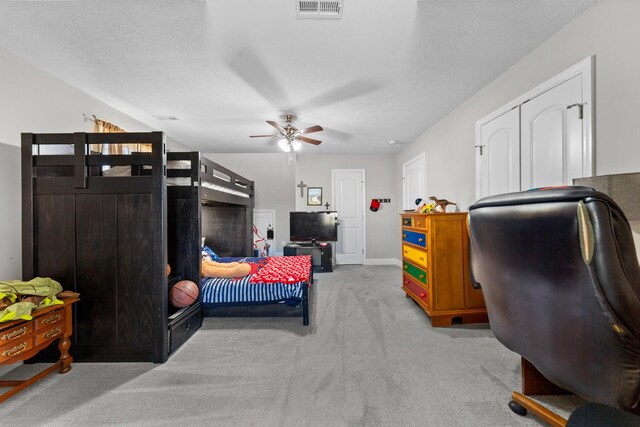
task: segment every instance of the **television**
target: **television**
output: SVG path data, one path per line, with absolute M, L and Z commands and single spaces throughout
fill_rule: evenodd
M 290 241 L 295 242 L 310 242 L 314 243 L 317 241 L 337 241 L 337 211 L 319 211 L 317 212 L 290 212 Z

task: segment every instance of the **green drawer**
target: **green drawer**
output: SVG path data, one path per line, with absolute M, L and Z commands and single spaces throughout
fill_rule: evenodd
M 417 280 L 425 284 L 426 286 L 427 282 L 427 275 L 425 271 L 405 261 L 403 261 L 403 270 L 413 277 Z

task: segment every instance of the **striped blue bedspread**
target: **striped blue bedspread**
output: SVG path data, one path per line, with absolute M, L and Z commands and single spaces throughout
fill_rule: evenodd
M 253 274 L 240 279 L 220 278 L 203 278 L 201 284 L 202 304 L 224 304 L 226 305 L 252 303 L 265 303 L 284 302 L 290 305 L 295 306 L 301 303 L 303 294 L 303 287 L 308 285 L 303 282 L 299 282 L 291 284 L 279 283 L 259 283 L 261 284 L 249 283 Z

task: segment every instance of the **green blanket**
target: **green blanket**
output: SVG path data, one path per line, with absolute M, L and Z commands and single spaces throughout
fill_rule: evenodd
M 44 307 L 56 304 L 63 304 L 63 302 L 57 299 L 56 295 L 63 290 L 62 286 L 56 281 L 50 278 L 45 278 L 37 277 L 29 281 L 10 280 L 8 281 L 0 281 L 0 299 L 5 298 L 9 299 L 13 303 L 0 312 L 0 322 L 4 322 L 19 319 L 32 320 L 31 311 L 37 307 Z M 31 302 L 23 302 L 19 301 L 20 297 L 26 295 L 30 295 L 44 297 L 38 306 Z

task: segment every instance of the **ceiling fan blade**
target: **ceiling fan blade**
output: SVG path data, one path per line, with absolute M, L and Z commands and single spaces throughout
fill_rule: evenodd
M 274 135 L 270 135 L 272 134 L 268 135 L 253 135 L 249 136 L 250 138 L 267 137 L 274 137 Z
M 305 142 L 315 145 L 317 145 L 321 144 L 321 141 L 319 140 L 309 138 L 302 136 L 297 136 L 296 139 Z
M 306 110 L 311 110 L 325 107 L 374 92 L 382 88 L 381 84 L 377 82 L 367 81 L 352 81 L 313 98 L 300 105 L 296 105 L 296 108 L 301 111 Z
M 284 134 L 287 132 L 279 125 L 279 124 L 274 121 L 268 121 L 266 122 L 275 128 L 280 132 Z
M 273 71 L 262 58 L 247 45 L 242 45 L 235 48 L 228 56 L 226 62 L 230 69 L 250 87 L 263 97 L 265 101 L 278 109 L 287 104 L 286 93 L 275 77 Z
M 321 131 L 325 130 L 319 125 L 315 125 L 315 126 L 310 127 L 299 131 L 300 134 L 307 134 Z

